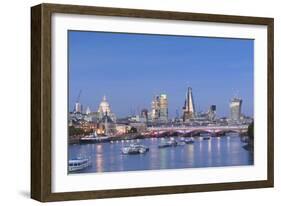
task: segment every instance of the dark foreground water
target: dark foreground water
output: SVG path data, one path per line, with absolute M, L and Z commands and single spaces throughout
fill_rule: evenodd
M 185 168 L 211 167 L 224 166 L 253 165 L 253 152 L 247 151 L 242 147 L 246 144 L 241 141 L 239 135 L 229 135 L 231 136 L 213 137 L 209 140 L 204 140 L 201 138 L 195 138 L 194 144 L 186 144 L 182 146 L 163 148 L 157 148 L 162 138 L 151 138 L 138 140 L 109 143 L 89 144 L 81 144 L 69 145 L 69 159 L 73 159 L 81 156 L 90 158 L 92 165 L 84 170 L 75 172 L 78 173 L 101 172 L 125 171 L 148 170 L 170 169 Z M 125 155 L 121 154 L 121 148 L 134 142 L 135 143 L 143 144 L 149 147 L 149 151 L 145 154 Z

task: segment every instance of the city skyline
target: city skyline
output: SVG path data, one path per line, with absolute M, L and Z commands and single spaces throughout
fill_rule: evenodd
M 92 111 L 96 111 L 103 96 L 106 95 L 113 111 L 118 117 L 123 117 L 140 111 L 144 108 L 150 110 L 153 97 L 158 94 L 168 94 L 169 118 L 175 117 L 177 109 L 180 116 L 185 99 L 185 94 L 189 86 L 193 88 L 194 99 L 196 110 L 206 112 L 211 105 L 217 105 L 217 116 L 229 116 L 229 102 L 235 95 L 243 99 L 242 114 L 253 116 L 253 40 L 229 39 L 198 37 L 128 34 L 96 32 L 89 32 L 69 31 L 69 110 L 72 110 L 80 90 L 82 90 L 80 101 L 84 107 L 84 111 L 88 105 Z

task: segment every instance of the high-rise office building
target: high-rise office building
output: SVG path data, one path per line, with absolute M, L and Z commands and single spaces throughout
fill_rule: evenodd
M 211 105 L 209 109 L 207 115 L 208 113 L 208 119 L 212 121 L 215 120 L 216 116 L 216 105 Z
M 186 94 L 185 102 L 183 108 L 183 121 L 185 121 L 192 118 L 195 118 L 196 115 L 195 110 L 194 101 L 192 92 L 192 88 L 190 87 L 188 87 L 188 90 Z
M 147 109 L 142 109 L 140 115 L 140 122 L 145 122 L 145 124 L 148 120 L 148 113 L 149 113 Z
M 231 98 L 230 105 L 230 119 L 234 121 L 239 121 L 241 116 L 241 115 L 242 99 L 238 98 L 233 98 L 232 100 Z
M 151 117 L 152 121 L 165 122 L 169 121 L 168 120 L 168 98 L 166 94 L 162 94 L 155 96 L 153 100 L 151 105 L 152 105 Z
M 158 119 L 160 115 L 159 107 L 160 109 L 159 102 L 159 96 L 154 96 L 154 97 L 151 104 L 151 110 L 152 108 L 151 113 L 151 120 L 154 121 L 158 120 Z
M 75 104 L 74 113 L 82 113 L 82 106 L 80 102 L 76 102 Z
M 161 94 L 160 97 L 160 115 L 159 120 L 162 122 L 167 122 L 168 120 L 168 99 L 166 94 Z
M 91 112 L 89 105 L 86 109 L 86 113 L 85 111 L 86 115 L 89 115 Z

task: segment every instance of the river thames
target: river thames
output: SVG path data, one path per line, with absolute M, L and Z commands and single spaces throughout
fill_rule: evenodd
M 69 145 L 69 159 L 74 159 L 80 156 L 89 158 L 91 162 L 91 166 L 76 172 L 77 173 L 107 172 L 128 171 L 148 170 L 171 169 L 189 168 L 212 167 L 232 166 L 253 165 L 254 163 L 253 152 L 245 149 L 246 143 L 241 141 L 240 135 L 235 134 L 218 137 L 212 137 L 208 140 L 205 140 L 201 137 L 194 138 L 194 144 L 189 144 L 179 145 L 175 147 L 158 148 L 158 146 L 164 138 L 152 138 L 122 141 L 92 144 L 73 144 Z M 122 146 L 123 147 L 134 143 L 141 144 L 149 147 L 149 151 L 144 154 L 125 155 L 121 153 Z M 168 137 L 163 140 L 169 139 Z M 174 139 L 179 140 L 179 138 Z

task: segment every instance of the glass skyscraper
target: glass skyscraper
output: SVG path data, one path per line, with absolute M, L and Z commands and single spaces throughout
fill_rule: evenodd
M 196 114 L 195 116 L 195 109 L 193 96 L 192 92 L 192 88 L 190 87 L 188 87 L 188 90 L 186 94 L 185 103 L 183 109 L 183 121 L 185 121 L 191 118 L 195 118 Z
M 233 98 L 230 102 L 230 119 L 233 121 L 240 121 L 241 114 L 242 100 L 243 99 L 237 98 Z

